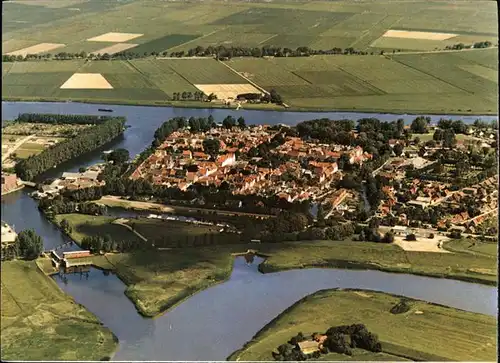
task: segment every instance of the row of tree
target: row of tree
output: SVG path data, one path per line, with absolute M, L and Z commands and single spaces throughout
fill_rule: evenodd
M 18 122 L 34 123 L 57 124 L 91 124 L 95 125 L 112 119 L 115 117 L 106 116 L 84 115 L 76 115 L 54 114 L 30 113 L 23 113 L 19 114 L 15 121 Z
M 104 145 L 123 133 L 125 123 L 125 119 L 120 116 L 115 118 L 111 118 L 90 128 L 83 131 L 73 138 L 56 144 L 46 149 L 39 154 L 31 156 L 17 163 L 15 167 L 16 174 L 23 180 L 30 181 L 38 175 L 61 163 L 96 149 Z
M 184 101 L 194 100 L 195 101 L 206 101 L 210 102 L 211 101 L 217 99 L 217 96 L 213 93 L 207 96 L 204 92 L 200 91 L 191 92 L 189 91 L 187 91 L 182 92 L 174 92 L 172 95 L 172 100 L 177 101 L 181 100 Z
M 229 59 L 233 57 L 264 57 L 268 56 L 279 57 L 301 57 L 315 55 L 336 55 L 340 54 L 359 55 L 366 55 L 370 53 L 364 51 L 360 51 L 350 47 L 344 49 L 335 47 L 328 50 L 315 50 L 305 46 L 294 48 L 284 48 L 275 46 L 253 47 L 236 47 L 238 46 L 227 47 L 223 45 L 217 46 L 209 46 L 206 48 L 198 46 L 187 51 L 179 51 L 171 52 L 169 57 L 213 57 L 217 59 Z M 88 59 L 90 60 L 126 60 L 150 57 L 156 57 L 160 56 L 167 57 L 169 53 L 165 51 L 161 52 L 155 51 L 138 53 L 132 49 L 113 54 L 105 53 L 87 53 L 83 51 L 71 53 L 69 52 L 61 52 L 54 54 L 49 53 L 41 54 L 13 55 L 2 55 L 2 62 L 53 60 L 58 60 Z

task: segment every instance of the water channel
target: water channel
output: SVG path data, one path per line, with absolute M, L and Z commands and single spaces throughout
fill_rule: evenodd
M 146 319 L 138 315 L 131 301 L 124 295 L 125 285 L 115 276 L 92 268 L 88 279 L 77 274 L 67 275 L 65 280 L 54 277 L 61 288 L 101 319 L 119 338 L 120 346 L 113 360 L 224 360 L 229 354 L 238 349 L 268 322 L 297 300 L 320 289 L 341 287 L 377 290 L 425 300 L 479 313 L 495 315 L 497 311 L 497 292 L 495 287 L 457 281 L 375 271 L 361 271 L 330 269 L 313 269 L 288 271 L 262 275 L 256 269 L 261 260 L 256 258 L 253 264 L 248 265 L 243 258 L 236 258 L 231 279 L 195 295 L 157 319 Z M 339 113 L 312 113 L 179 109 L 161 107 L 110 106 L 115 110 L 114 115 L 126 116 L 130 127 L 121 138 L 105 148 L 125 147 L 134 155 L 141 151 L 150 143 L 155 129 L 164 121 L 174 116 L 199 117 L 211 115 L 218 121 L 230 114 L 237 117 L 244 116 L 248 124 L 274 123 L 294 124 L 299 121 L 323 117 L 335 119 L 348 118 L 376 117 L 383 120 L 402 118 L 409 122 L 416 116 Z M 36 202 L 28 196 L 28 189 L 2 197 L 2 219 L 19 230 L 32 228 L 44 238 L 46 250 L 60 245 L 68 240 L 62 233 L 43 217 L 37 208 Z M 13 119 L 21 112 L 97 114 L 98 105 L 69 103 L 22 103 L 2 102 L 2 120 Z M 62 171 L 74 170 L 99 161 L 101 152 L 96 152 L 60 166 L 48 173 L 47 177 L 59 176 Z M 489 122 L 497 117 L 451 116 L 472 123 L 477 117 Z M 449 116 L 432 116 L 434 120 Z

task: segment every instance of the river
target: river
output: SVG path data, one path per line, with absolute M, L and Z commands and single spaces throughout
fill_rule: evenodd
M 262 260 L 256 258 L 253 265 L 247 265 L 242 258 L 236 258 L 230 280 L 198 293 L 157 319 L 146 319 L 138 315 L 131 301 L 124 295 L 125 285 L 114 275 L 104 275 L 102 271 L 92 268 L 88 279 L 77 274 L 68 276 L 64 281 L 56 276 L 56 281 L 61 288 L 101 319 L 119 338 L 120 346 L 113 360 L 224 360 L 229 354 L 238 349 L 268 322 L 297 300 L 320 289 L 341 287 L 377 290 L 425 300 L 479 313 L 497 315 L 497 292 L 495 287 L 443 279 L 436 279 L 403 274 L 393 274 L 376 271 L 362 271 L 331 269 L 312 269 L 287 271 L 263 275 L 257 271 L 257 265 Z M 162 122 L 174 116 L 199 117 L 212 114 L 218 122 L 229 114 L 246 117 L 247 124 L 272 123 L 294 124 L 298 121 L 322 117 L 357 119 L 363 117 L 375 117 L 385 120 L 392 120 L 402 117 L 408 122 L 416 116 L 385 115 L 350 113 L 308 113 L 188 109 L 159 107 L 108 106 L 115 110 L 114 115 L 126 116 L 130 127 L 121 138 L 105 148 L 125 147 L 134 155 L 141 151 L 151 142 L 154 131 Z M 45 248 L 50 249 L 69 240 L 62 233 L 43 217 L 26 189 L 2 197 L 2 219 L 15 227 L 17 231 L 31 227 L 44 238 Z M 70 103 L 22 103 L 2 102 L 2 120 L 14 119 L 21 112 L 97 114 L 98 105 Z M 73 170 L 99 161 L 100 153 L 95 152 L 56 168 L 47 177 L 58 176 L 62 171 Z M 452 117 L 471 122 L 479 117 Z M 434 120 L 449 116 L 431 116 Z M 487 121 L 497 117 L 480 117 Z

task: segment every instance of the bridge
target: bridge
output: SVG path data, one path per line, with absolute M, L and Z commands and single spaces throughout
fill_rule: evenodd
M 31 187 L 35 188 L 36 187 L 36 183 L 27 181 L 19 180 L 19 183 L 22 185 Z

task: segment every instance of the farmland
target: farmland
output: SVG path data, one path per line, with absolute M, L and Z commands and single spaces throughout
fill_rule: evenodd
M 14 261 L 2 262 L 1 297 L 1 316 L 2 360 L 97 360 L 111 356 L 117 345 L 116 339 L 108 329 L 102 326 L 96 317 L 63 293 L 55 283 L 38 269 L 35 262 Z
M 487 1 L 464 1 L 453 4 L 451 8 L 438 1 L 430 2 L 419 0 L 408 2 L 383 1 L 379 2 L 363 1 L 356 2 L 340 1 L 334 3 L 327 1 L 306 2 L 302 1 L 243 2 L 235 1 L 228 3 L 216 0 L 185 3 L 131 0 L 116 2 L 61 0 L 49 0 L 40 2 L 12 0 L 5 4 L 4 9 L 7 21 L 3 22 L 2 47 L 5 53 L 42 43 L 59 43 L 67 45 L 61 51 L 98 51 L 87 39 L 112 31 L 141 33 L 145 35 L 134 40 L 139 52 L 162 52 L 166 50 L 186 50 L 197 45 L 206 46 L 212 45 L 257 46 L 270 45 L 295 48 L 301 46 L 324 49 L 353 47 L 360 50 L 381 49 L 434 49 L 434 45 L 441 49 L 452 43 L 494 40 L 497 36 L 495 3 Z M 456 33 L 457 38 L 430 44 L 413 45 L 384 43 L 378 39 L 389 29 L 417 30 Z
M 143 54 L 187 51 L 198 46 L 255 47 L 271 46 L 295 48 L 305 45 L 314 49 L 351 48 L 369 53 L 363 56 L 318 56 L 298 58 L 234 58 L 225 63 L 243 77 L 212 59 L 157 59 L 151 56 L 145 59 L 83 62 L 84 60 L 11 63 L 2 63 L 2 82 L 3 100 L 54 100 L 67 99 L 90 102 L 210 107 L 221 107 L 216 104 L 172 100 L 174 93 L 199 91 L 195 85 L 232 84 L 247 84 L 246 77 L 268 91 L 275 89 L 283 98 L 291 110 L 334 110 L 383 112 L 495 114 L 497 110 L 497 49 L 442 52 L 444 48 L 461 42 L 470 45 L 476 42 L 487 41 L 497 44 L 497 15 L 494 1 L 456 1 L 449 7 L 438 1 L 382 2 L 319 1 L 225 2 L 215 0 L 186 3 L 130 0 L 113 5 L 103 5 L 100 1 L 46 0 L 36 5 L 31 1 L 10 1 L 3 11 L 14 20 L 4 23 L 2 42 L 4 54 L 46 44 L 64 44 L 51 52 L 112 52 L 130 47 L 129 51 Z M 75 73 L 100 73 L 114 89 L 59 89 Z M 36 9 L 41 12 L 33 23 L 28 16 Z M 133 39 L 117 35 L 125 33 L 134 33 Z M 250 108 L 262 105 L 243 105 Z
M 214 85 L 249 84 L 245 77 L 267 91 L 275 89 L 292 109 L 307 110 L 345 110 L 393 112 L 495 114 L 497 110 L 496 100 L 497 78 L 497 49 L 441 53 L 352 56 L 347 55 L 265 59 L 261 58 L 235 58 L 224 62 L 228 67 L 213 59 L 146 59 L 84 62 L 78 61 L 3 63 L 3 99 L 32 99 L 55 100 L 65 99 L 111 103 L 194 105 L 171 100 L 174 92 L 198 92 L 196 85 Z M 59 89 L 76 72 L 81 73 L 100 73 L 114 89 Z M 207 107 L 208 103 L 198 104 Z
M 394 314 L 389 311 L 400 301 L 400 297 L 373 291 L 351 290 L 322 290 L 303 299 L 293 305 L 265 327 L 244 347 L 231 356 L 231 360 L 251 361 L 272 360 L 272 353 L 280 345 L 285 343 L 300 331 L 306 336 L 316 332 L 324 332 L 332 326 L 361 323 L 365 324 L 368 330 L 378 335 L 382 345 L 382 353 L 373 353 L 354 348 L 352 358 L 336 353 L 330 353 L 322 357 L 326 360 L 372 360 L 399 361 L 403 358 L 419 361 L 486 361 L 493 360 L 496 354 L 496 319 L 490 316 L 462 311 L 417 300 L 409 300 L 410 310 L 400 314 Z

